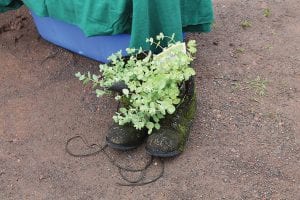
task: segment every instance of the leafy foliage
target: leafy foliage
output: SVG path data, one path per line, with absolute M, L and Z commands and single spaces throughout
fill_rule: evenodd
M 252 27 L 252 23 L 248 20 L 243 20 L 240 25 L 241 25 L 242 28 L 245 29 Z
M 107 89 L 114 84 L 120 82 L 124 82 L 127 87 L 122 90 L 122 92 L 116 95 L 115 99 L 122 102 L 123 106 L 113 117 L 114 121 L 120 125 L 131 123 L 137 129 L 147 128 L 149 134 L 155 129 L 160 129 L 160 120 L 164 118 L 166 114 L 173 114 L 176 109 L 176 105 L 180 104 L 181 100 L 179 97 L 180 93 L 180 86 L 183 82 L 188 80 L 191 76 L 195 75 L 195 70 L 189 66 L 194 59 L 193 55 L 197 52 L 196 43 L 194 40 L 188 42 L 187 47 L 185 43 L 174 41 L 174 34 L 171 38 L 161 33 L 155 38 L 150 38 L 145 41 L 162 49 L 161 53 L 155 55 L 150 51 L 145 53 L 143 49 L 126 49 L 129 56 L 127 58 L 123 57 L 121 52 L 117 52 L 109 57 L 110 63 L 100 65 L 100 71 L 103 76 L 95 75 L 91 75 L 90 73 L 82 74 L 79 72 L 75 75 L 85 84 L 92 81 L 98 97 L 112 92 Z M 164 48 L 159 44 L 168 39 L 168 46 Z

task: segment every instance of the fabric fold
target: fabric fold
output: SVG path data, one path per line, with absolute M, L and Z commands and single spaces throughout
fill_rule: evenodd
M 16 9 L 23 5 L 22 1 L 18 0 L 0 0 L 0 13 L 1 13 L 11 10 Z

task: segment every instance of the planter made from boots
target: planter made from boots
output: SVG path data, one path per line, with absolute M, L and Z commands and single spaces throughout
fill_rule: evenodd
M 147 131 L 145 130 L 138 130 L 133 127 L 134 126 L 129 125 L 125 125 L 121 126 L 115 123 L 114 123 L 112 127 L 110 129 L 106 138 L 107 144 L 114 149 L 123 150 L 128 150 L 133 149 L 137 147 L 143 143 L 145 138 L 147 135 Z
M 115 123 L 114 123 L 112 127 L 110 129 L 106 137 L 106 140 L 109 146 L 114 149 L 121 150 L 128 150 L 133 149 L 137 147 L 143 143 L 145 139 L 148 135 L 146 129 L 138 130 L 134 128 L 131 124 L 119 125 Z M 107 88 L 108 90 L 121 94 L 123 89 L 128 89 L 128 87 L 123 80 L 115 83 L 111 86 Z M 137 59 L 142 59 L 146 57 L 146 54 L 139 54 Z M 125 63 L 129 60 L 130 56 L 123 56 Z M 129 102 L 121 102 L 125 105 Z
M 181 104 L 177 108 L 175 113 L 166 117 L 166 118 L 161 121 L 161 127 L 159 130 L 155 130 L 147 139 L 146 151 L 150 154 L 154 156 L 163 157 L 170 157 L 175 156 L 183 152 L 191 128 L 196 112 L 196 96 L 194 90 L 195 90 L 194 81 L 194 76 L 186 82 L 186 89 L 184 97 L 183 95 L 183 100 Z

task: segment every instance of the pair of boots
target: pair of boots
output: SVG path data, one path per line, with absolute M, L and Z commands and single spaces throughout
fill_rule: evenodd
M 150 135 L 147 134 L 147 130 L 136 130 L 133 126 L 127 125 L 121 126 L 114 124 L 111 128 L 106 138 L 106 140 L 109 146 L 115 149 L 122 150 L 128 150 L 136 148 L 140 145 L 147 139 L 146 148 L 147 153 L 154 156 L 163 157 L 170 157 L 175 156 L 183 152 L 193 121 L 194 117 L 196 113 L 196 98 L 195 94 L 194 77 L 184 83 L 184 90 L 182 94 L 182 102 L 177 108 L 175 113 L 171 115 L 166 116 L 166 118 L 161 121 L 161 128 L 158 130 L 154 130 L 152 134 Z

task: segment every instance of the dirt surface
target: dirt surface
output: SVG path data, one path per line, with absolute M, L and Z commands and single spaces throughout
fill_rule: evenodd
M 198 113 L 186 151 L 179 157 L 166 160 L 166 170 L 163 178 L 150 185 L 139 187 L 120 187 L 115 184 L 121 181 L 116 168 L 111 165 L 106 157 L 102 154 L 86 158 L 75 158 L 66 154 L 64 147 L 67 139 L 78 134 L 83 135 L 91 142 L 104 143 L 105 135 L 117 106 L 111 98 L 96 99 L 89 88 L 84 88 L 73 74 L 78 71 L 97 71 L 98 63 L 74 54 L 48 43 L 39 37 L 30 16 L 25 8 L 0 15 L 0 185 L 0 200 L 39 199 L 101 200 L 128 199 L 178 200 L 183 199 L 234 200 L 249 199 L 300 200 L 300 43 L 300 0 L 273 0 L 267 1 L 249 0 L 215 0 L 216 21 L 213 32 L 206 34 L 190 34 L 189 37 L 197 40 L 199 44 L 199 51 L 195 65 L 198 73 L 197 80 Z M 133 164 L 142 165 L 147 157 L 142 146 L 137 152 L 119 153 L 108 150 L 121 164 Z M 149 176 L 154 175 L 159 169 L 159 165 L 151 167 Z M 73 144 L 74 150 L 81 151 L 83 144 Z

